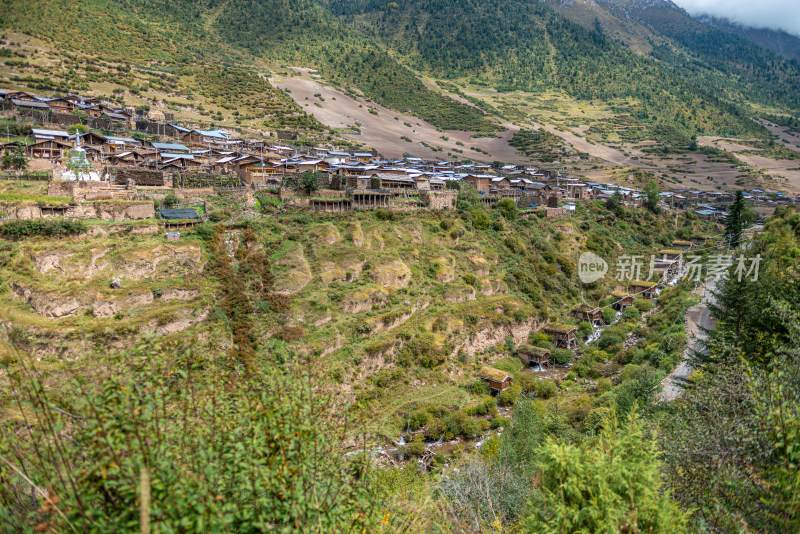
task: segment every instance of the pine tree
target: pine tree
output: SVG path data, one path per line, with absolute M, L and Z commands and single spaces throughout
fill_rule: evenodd
M 729 244 L 730 248 L 737 248 L 741 239 L 741 234 L 747 224 L 749 224 L 754 218 L 754 213 L 749 209 L 745 203 L 742 191 L 737 191 L 734 202 L 730 207 L 726 219 L 725 237 Z

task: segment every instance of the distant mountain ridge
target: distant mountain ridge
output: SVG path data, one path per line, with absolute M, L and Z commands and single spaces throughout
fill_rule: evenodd
M 781 30 L 776 30 L 761 28 L 746 27 L 728 20 L 704 15 L 694 17 L 698 21 L 716 28 L 720 30 L 740 36 L 774 52 L 790 59 L 800 60 L 800 37 L 793 35 Z

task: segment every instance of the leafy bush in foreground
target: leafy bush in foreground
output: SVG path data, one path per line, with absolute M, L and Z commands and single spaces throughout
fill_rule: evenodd
M 304 531 L 309 528 L 323 532 L 373 531 L 373 498 L 368 487 L 372 478 L 363 460 L 343 458 L 339 445 L 344 427 L 333 423 L 334 413 L 312 393 L 308 377 L 258 376 L 243 378 L 236 374 L 237 361 L 147 345 L 105 359 L 103 367 L 74 375 L 59 393 L 48 393 L 33 371 L 17 368 L 10 375 L 15 384 L 12 402 L 26 413 L 31 425 L 14 420 L 4 424 L 0 436 L 0 455 L 7 461 L 0 476 L 0 502 L 16 504 L 0 506 L 0 522 L 15 531 L 27 531 L 46 523 L 50 531 L 128 532 L 137 529 L 142 514 L 148 517 L 155 531 L 205 532 Z

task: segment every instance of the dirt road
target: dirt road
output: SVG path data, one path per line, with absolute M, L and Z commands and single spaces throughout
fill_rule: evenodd
M 707 336 L 703 329 L 709 330 L 713 329 L 715 322 L 707 305 L 714 300 L 712 293 L 715 286 L 711 282 L 708 287 L 704 289 L 703 299 L 700 303 L 689 308 L 686 315 L 686 327 L 688 342 L 688 346 L 684 353 L 683 359 L 676 369 L 662 382 L 662 390 L 658 398 L 662 401 L 671 401 L 681 396 L 683 392 L 680 382 L 690 376 L 693 371 L 688 359 L 693 353 L 705 350 L 704 342 Z

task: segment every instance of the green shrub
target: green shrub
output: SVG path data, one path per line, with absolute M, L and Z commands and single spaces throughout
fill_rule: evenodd
M 468 274 L 463 275 L 463 279 L 466 284 L 471 286 L 475 286 L 476 281 L 476 277 L 475 275 L 471 273 L 466 273 Z
M 210 241 L 214 235 L 215 227 L 213 223 L 209 222 L 205 222 L 194 226 L 194 229 L 198 236 L 204 241 Z
M 6 236 L 14 238 L 34 236 L 52 236 L 81 234 L 87 232 L 87 226 L 82 220 L 66 219 L 34 219 L 30 220 L 15 220 L 9 221 L 0 225 L 0 234 Z
M 613 389 L 613 385 L 609 379 L 606 378 L 602 378 L 597 381 L 596 392 L 598 397 L 612 390 Z
M 607 407 L 599 407 L 591 410 L 584 420 L 583 429 L 586 432 L 598 432 L 602 427 L 604 422 L 608 417 L 610 415 L 611 409 Z
M 426 440 L 432 441 L 440 439 L 447 430 L 447 426 L 442 420 L 435 418 L 431 418 L 422 430 Z
M 587 339 L 591 334 L 593 330 L 591 324 L 587 321 L 582 321 L 578 326 L 578 331 L 582 339 Z
M 478 208 L 471 210 L 471 218 L 472 224 L 475 228 L 480 229 L 484 229 L 489 228 L 491 224 L 491 220 L 489 216 L 485 210 Z
M 417 457 L 422 456 L 425 452 L 425 444 L 423 440 L 423 436 L 418 434 L 413 441 L 408 444 L 405 448 L 405 453 L 412 457 Z
M 461 431 L 461 435 L 467 439 L 476 437 L 482 434 L 482 430 L 477 420 L 473 418 L 468 418 L 460 424 Z
M 477 380 L 471 384 L 470 389 L 473 393 L 484 395 L 488 395 L 490 392 L 488 387 L 483 380 Z
M 497 428 L 504 427 L 508 427 L 510 424 L 510 419 L 501 417 L 497 416 L 499 417 L 494 417 L 491 422 L 491 427 L 495 429 Z
M 553 349 L 551 352 L 551 359 L 557 363 L 562 365 L 569 363 L 573 359 L 574 355 L 572 351 L 568 349 Z
M 520 386 L 517 384 L 513 384 L 498 395 L 498 404 L 502 406 L 512 406 L 516 403 L 520 396 L 522 391 Z
M 453 226 L 453 221 L 449 219 L 445 219 L 441 221 L 439 227 L 443 230 L 450 230 Z
M 602 334 L 598 340 L 597 345 L 600 348 L 605 350 L 613 345 L 620 344 L 623 342 L 623 338 L 615 333 L 611 333 L 607 330 Z
M 558 392 L 558 388 L 554 382 L 549 380 L 540 380 L 538 378 L 534 384 L 533 391 L 537 398 L 548 399 L 554 396 Z
M 623 320 L 629 320 L 638 318 L 641 315 L 639 310 L 634 306 L 628 306 L 624 311 L 622 317 Z
M 164 198 L 160 204 L 165 208 L 170 208 L 178 204 L 179 200 L 177 196 L 173 192 L 169 192 Z
M 375 213 L 377 219 L 382 220 L 394 220 L 394 212 L 391 210 L 382 208 L 378 208 Z
M 449 235 L 451 239 L 457 239 L 461 237 L 465 234 L 465 230 L 461 227 L 457 227 L 452 229 Z
M 548 349 L 554 349 L 554 345 L 550 336 L 541 332 L 531 333 L 528 339 L 529 343 L 537 347 Z
M 646 313 L 652 310 L 655 306 L 654 302 L 649 299 L 635 299 L 633 304 L 635 308 L 636 308 L 642 313 Z
M 408 424 L 409 428 L 413 431 L 415 431 L 427 424 L 430 418 L 430 414 L 426 411 L 422 410 L 417 410 L 410 416 Z
M 482 434 L 491 428 L 491 422 L 485 419 L 478 419 L 477 422 L 479 428 Z
M 495 204 L 494 208 L 499 211 L 506 220 L 513 221 L 518 218 L 518 212 L 517 205 L 515 201 L 509 198 L 503 198 Z
M 575 363 L 572 368 L 572 369 L 578 376 L 583 377 L 593 377 L 597 375 L 593 368 L 597 362 L 592 356 L 591 354 L 583 354 Z
M 616 316 L 616 311 L 612 308 L 603 308 L 601 312 L 601 318 L 605 324 L 611 324 L 615 320 Z
M 522 392 L 527 393 L 532 392 L 536 384 L 539 380 L 535 375 L 528 373 L 521 373 L 516 379 L 521 388 Z

